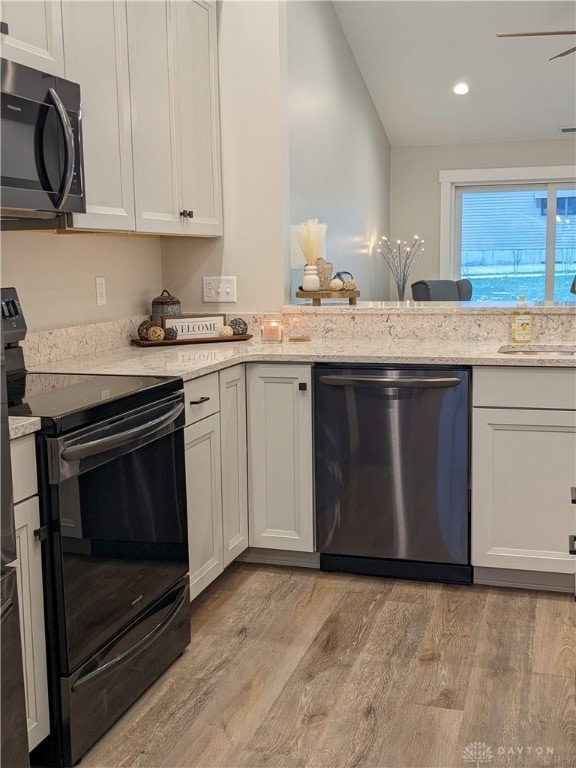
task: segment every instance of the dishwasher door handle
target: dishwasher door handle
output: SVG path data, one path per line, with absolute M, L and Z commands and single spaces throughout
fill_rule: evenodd
M 394 389 L 411 388 L 448 388 L 458 386 L 461 382 L 460 378 L 453 377 L 431 378 L 419 378 L 415 377 L 398 379 L 383 377 L 351 376 L 341 375 L 326 375 L 320 377 L 320 382 L 328 385 L 337 386 L 369 387 L 376 388 Z

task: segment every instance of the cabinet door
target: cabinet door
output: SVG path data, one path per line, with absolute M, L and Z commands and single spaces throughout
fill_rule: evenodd
M 183 219 L 184 234 L 212 236 L 222 234 L 222 208 L 220 154 L 220 140 L 216 16 L 216 4 L 199 0 L 187 0 L 176 3 L 177 55 L 176 81 L 179 128 L 181 139 L 181 194 L 182 208 L 190 211 L 193 215 Z
M 13 563 L 17 572 L 19 606 L 27 716 L 29 749 L 36 747 L 48 734 L 50 729 L 49 718 L 45 640 L 41 548 L 40 542 L 34 537 L 34 530 L 39 527 L 39 514 L 38 497 L 35 496 L 14 506 L 17 541 L 17 560 Z
M 256 364 L 247 366 L 248 412 L 249 542 L 251 546 L 298 551 L 314 551 L 312 460 L 311 371 L 309 365 Z
M 243 551 L 248 547 L 247 461 L 246 398 L 245 375 L 244 365 L 237 365 L 220 372 L 220 416 L 221 438 L 222 474 L 223 544 L 223 563 L 225 568 Z
M 164 234 L 183 234 L 183 219 L 180 215 L 180 136 L 177 130 L 177 84 L 175 70 L 175 47 L 177 43 L 175 32 L 176 2 L 142 2 L 130 0 L 127 5 L 134 175 L 137 231 Z
M 2 57 L 14 62 L 60 77 L 65 77 L 63 36 L 60 0 L 33 0 L 26 2 L 19 0 L 3 0 L 0 7 L 0 19 L 8 24 L 9 35 L 2 35 Z
M 188 519 L 188 531 L 190 570 L 190 595 L 192 600 L 222 572 L 223 568 L 220 435 L 220 424 L 219 415 L 215 414 L 184 429 Z
M 220 146 L 215 4 L 198 0 L 180 0 L 176 2 L 136 2 L 128 0 L 128 26 L 136 221 L 136 231 L 162 234 L 215 236 L 222 234 Z
M 83 0 L 83 2 L 64 2 L 63 7 L 63 20 L 65 37 L 66 77 L 81 84 L 83 121 L 84 162 L 86 179 L 87 213 L 73 215 L 74 228 L 130 231 L 135 229 L 132 155 L 126 14 L 126 4 L 117 0 Z
M 474 408 L 473 413 L 472 481 L 472 565 L 560 573 L 574 573 L 574 557 L 567 553 L 567 540 L 572 531 L 574 515 L 568 491 L 576 482 L 576 411 Z

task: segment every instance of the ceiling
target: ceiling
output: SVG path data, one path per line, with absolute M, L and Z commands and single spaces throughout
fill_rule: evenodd
M 550 57 L 576 45 L 576 35 L 498 39 L 495 33 L 561 30 L 576 30 L 576 4 L 570 0 L 482 0 L 335 0 L 334 7 L 392 145 L 440 145 L 497 142 L 574 139 L 576 134 L 562 134 L 559 128 L 576 126 L 576 53 L 549 62 Z M 462 79 L 470 85 L 470 92 L 465 96 L 455 96 L 452 87 Z

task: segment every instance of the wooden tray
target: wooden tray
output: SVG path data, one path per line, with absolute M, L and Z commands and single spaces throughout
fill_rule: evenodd
M 236 335 L 229 337 L 213 337 L 189 339 L 182 339 L 155 341 L 146 341 L 138 339 L 132 339 L 131 344 L 140 347 L 152 347 L 187 344 L 223 342 L 240 341 L 247 340 L 252 338 L 252 334 L 246 334 L 244 335 Z
M 339 299 L 348 298 L 349 305 L 356 305 L 357 299 L 360 295 L 360 291 L 356 290 L 324 291 L 309 291 L 297 290 L 295 293 L 296 297 L 301 298 L 311 298 L 313 306 L 321 306 L 321 299 Z

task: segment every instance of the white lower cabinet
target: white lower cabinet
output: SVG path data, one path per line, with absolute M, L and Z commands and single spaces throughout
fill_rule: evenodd
M 220 439 L 220 417 L 218 413 L 185 428 L 185 457 L 187 492 L 189 557 L 190 567 L 190 598 L 194 598 L 223 571 L 223 553 Z
M 311 369 L 310 365 L 260 364 L 248 364 L 247 369 L 248 417 L 249 546 L 307 552 L 314 551 L 313 480 L 311 389 Z
M 33 750 L 50 732 L 45 641 L 41 545 L 34 535 L 34 531 L 40 527 L 37 489 L 34 434 L 11 441 L 11 448 L 14 500 L 14 509 L 17 543 L 17 559 L 11 564 L 16 568 L 17 579 L 28 732 L 29 749 Z
M 246 443 L 246 405 L 244 365 L 238 365 L 185 383 L 186 426 L 184 432 L 187 494 L 190 577 L 191 600 L 202 592 L 248 545 L 247 476 Z
M 567 574 L 574 573 L 576 559 L 568 553 L 569 535 L 574 532 L 575 508 L 570 502 L 570 488 L 576 485 L 576 409 L 572 408 L 576 400 L 576 370 L 535 370 L 518 368 L 502 370 L 500 377 L 497 370 L 475 372 L 474 389 L 472 464 L 472 563 L 476 566 Z M 499 403 L 519 403 L 522 407 L 493 407 Z
M 245 365 L 238 365 L 221 371 L 219 376 L 220 384 L 220 409 L 222 472 L 223 547 L 223 558 L 225 568 L 248 547 L 247 455 L 246 398 Z

